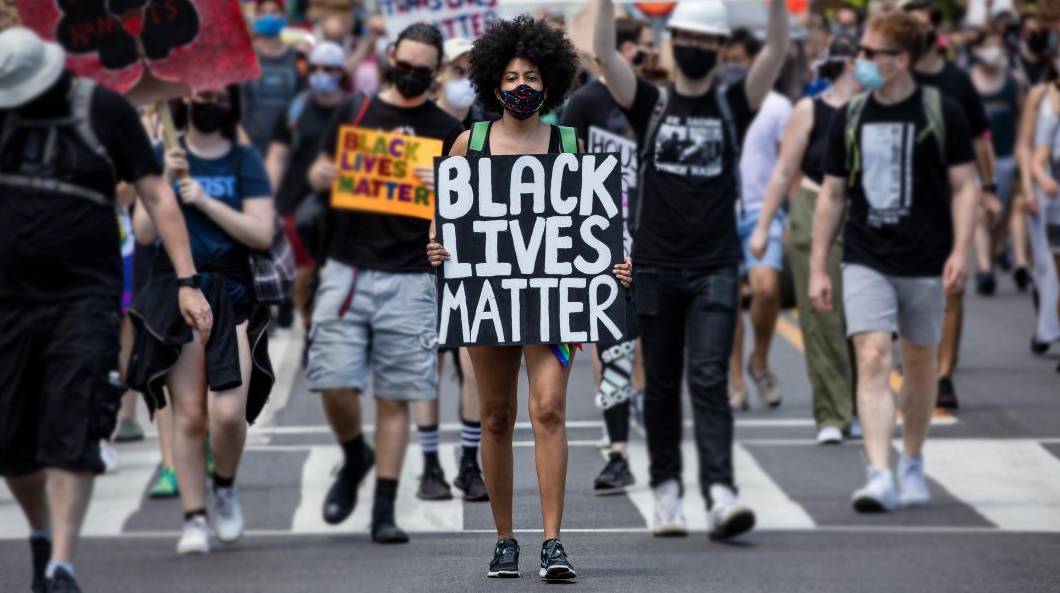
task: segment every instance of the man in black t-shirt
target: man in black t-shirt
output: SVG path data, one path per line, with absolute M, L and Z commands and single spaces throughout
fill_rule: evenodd
M 913 69 L 917 84 L 936 88 L 959 105 L 968 123 L 975 153 L 982 190 L 980 216 L 986 219 L 995 219 L 1001 216 L 1003 207 L 997 198 L 994 173 L 995 157 L 990 135 L 989 122 L 983 103 L 967 72 L 948 62 L 937 48 L 937 29 L 942 23 L 942 13 L 935 3 L 927 0 L 915 0 L 904 5 L 904 10 L 917 18 L 926 29 L 926 50 Z M 963 284 L 959 290 L 947 296 L 947 303 L 939 354 L 939 378 L 937 407 L 945 409 L 957 409 L 958 402 L 951 376 L 955 370 L 963 324 L 964 290 Z
M 640 198 L 635 209 L 636 233 L 634 238 L 635 286 L 646 373 L 645 416 L 655 508 L 654 530 L 657 535 L 684 534 L 687 530 L 681 505 L 681 386 L 685 363 L 692 400 L 702 493 L 708 504 L 711 538 L 729 538 L 753 529 L 755 514 L 737 500 L 732 460 L 733 418 L 728 399 L 728 366 L 738 309 L 738 268 L 742 253 L 734 212 L 739 191 L 738 155 L 744 134 L 782 67 L 788 43 L 788 16 L 786 2 L 771 2 L 765 45 L 746 78 L 727 85 L 717 77 L 718 53 L 730 31 L 726 6 L 721 0 L 679 3 L 669 19 L 677 69 L 675 85 L 662 90 L 637 77 L 615 48 L 614 8 L 611 0 L 598 0 L 593 47 L 610 94 L 628 116 L 642 147 Z M 675 154 L 663 154 L 662 147 L 667 138 L 681 149 Z
M 44 42 L 31 30 L 17 27 L 0 33 L 0 472 L 29 522 L 34 569 L 32 590 L 80 591 L 73 577 L 73 555 L 95 475 L 104 471 L 98 443 L 111 435 L 124 389 L 118 369 L 123 271 L 115 197 L 118 181 L 133 184 L 154 221 L 178 275 L 188 286 L 179 289 L 180 311 L 205 342 L 212 324 L 211 311 L 198 287 L 181 209 L 164 181 L 137 113 L 122 96 L 63 70 L 65 54 L 58 44 Z
M 380 543 L 405 543 L 409 536 L 395 524 L 394 503 L 408 438 L 409 401 L 437 398 L 437 343 L 435 283 L 424 250 L 431 222 L 423 219 L 334 209 L 334 226 L 315 301 L 306 374 L 311 391 L 322 391 L 325 414 L 344 452 L 346 461 L 325 498 L 324 519 L 330 524 L 342 523 L 353 511 L 360 481 L 376 463 L 377 477 L 371 527 L 373 540 Z M 329 191 L 336 176 L 335 158 L 340 128 L 358 121 L 358 126 L 444 140 L 443 155 L 463 130 L 462 124 L 429 101 L 426 95 L 442 61 L 442 37 L 435 27 L 416 23 L 403 31 L 390 53 L 389 86 L 377 95 L 345 103 L 335 115 L 307 179 L 317 191 Z M 377 405 L 375 441 L 378 456 L 363 442 L 359 397 L 368 387 L 370 377 Z
M 848 335 L 853 338 L 858 366 L 858 407 L 868 465 L 866 485 L 854 493 L 853 504 L 858 512 L 893 511 L 899 506 L 925 505 L 929 500 L 922 453 L 936 397 L 937 347 L 941 337 L 944 297 L 963 288 L 977 197 L 970 132 L 961 107 L 932 88 L 918 85 L 910 71 L 923 47 L 923 31 L 915 17 L 900 11 L 874 17 L 862 39 L 857 68 L 858 78 L 871 93 L 855 97 L 832 118 L 824 166 L 825 178 L 816 209 L 811 260 L 810 296 L 818 310 L 830 311 L 833 295 L 827 268 L 828 254 L 845 208 L 848 216 L 844 234 L 843 295 Z M 889 386 L 892 334 L 896 329 L 901 339 L 904 379 L 899 397 L 903 423 L 903 444 L 899 470 L 899 495 L 888 463 L 896 413 Z
M 314 261 L 295 230 L 294 215 L 304 199 L 313 191 L 308 182 L 307 174 L 320 152 L 320 145 L 344 96 L 346 55 L 340 46 L 331 42 L 321 42 L 314 47 L 309 57 L 309 89 L 297 95 L 285 111 L 276 119 L 265 165 L 272 187 L 278 188 L 275 199 L 276 211 L 282 218 L 286 234 L 294 255 L 296 270 L 296 276 L 291 296 L 293 307 L 308 327 L 310 314 L 308 303 L 311 295 Z

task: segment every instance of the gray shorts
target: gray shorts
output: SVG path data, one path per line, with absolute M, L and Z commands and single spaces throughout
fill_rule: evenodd
M 945 305 L 941 277 L 901 277 L 886 275 L 866 266 L 855 264 L 843 264 L 843 298 L 848 336 L 869 332 L 896 332 L 903 338 L 914 344 L 922 346 L 936 346 L 940 341 Z
M 310 391 L 349 388 L 367 392 L 370 369 L 374 396 L 395 400 L 436 399 L 438 382 L 437 359 L 436 291 L 433 275 L 428 273 L 407 273 L 397 274 L 355 269 L 329 259 L 321 271 L 320 285 L 316 295 L 306 376 Z

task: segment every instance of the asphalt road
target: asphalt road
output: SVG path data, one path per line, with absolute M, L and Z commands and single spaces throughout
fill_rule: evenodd
M 960 369 L 955 380 L 962 406 L 957 415 L 937 417 L 926 457 L 935 503 L 929 508 L 875 517 L 857 516 L 849 507 L 849 494 L 863 479 L 863 458 L 858 443 L 826 448 L 814 444 L 808 386 L 794 317 L 782 320 L 770 362 L 781 379 L 785 404 L 776 410 L 755 409 L 737 416 L 736 473 L 743 497 L 757 510 L 760 528 L 734 545 L 710 543 L 705 534 L 705 514 L 695 478 L 695 452 L 686 434 L 686 513 L 694 533 L 684 539 L 655 539 L 646 531 L 652 513 L 643 436 L 635 429 L 629 452 L 639 484 L 625 495 L 603 498 L 591 495 L 592 479 L 603 466 L 600 413 L 592 404 L 593 385 L 588 357 L 577 357 L 568 397 L 570 456 L 564 542 L 581 575 L 575 587 L 585 591 L 852 592 L 1060 592 L 1060 375 L 1055 371 L 1060 354 L 1032 358 L 1027 347 L 1033 322 L 1030 300 L 1004 279 L 996 298 L 969 297 Z M 173 552 L 181 521 L 177 501 L 153 501 L 145 497 L 158 460 L 156 439 L 119 447 L 121 468 L 98 481 L 77 563 L 79 580 L 86 591 L 140 592 L 522 591 L 543 588 L 535 569 L 541 536 L 531 433 L 524 423 L 516 431 L 515 521 L 522 546 L 523 579 L 497 582 L 484 578 L 494 542 L 488 504 L 460 502 L 422 503 L 413 496 L 421 463 L 418 447 L 410 447 L 398 502 L 399 521 L 414 537 L 408 546 L 386 547 L 371 544 L 367 532 L 372 476 L 366 482 L 358 509 L 346 524 L 333 528 L 320 521 L 320 503 L 340 454 L 324 424 L 318 397 L 306 392 L 298 368 L 300 337 L 280 332 L 272 347 L 279 380 L 264 419 L 252 429 L 238 481 L 249 533 L 237 546 L 216 546 L 209 557 L 181 558 Z M 0 592 L 28 590 L 29 561 L 24 522 L 5 487 L 0 484 Z M 442 391 L 442 460 L 450 479 L 455 473 L 459 436 L 455 378 L 447 371 Z M 528 422 L 523 404 L 519 421 Z

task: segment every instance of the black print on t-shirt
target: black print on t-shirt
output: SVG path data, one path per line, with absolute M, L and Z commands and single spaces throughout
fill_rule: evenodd
M 912 173 L 915 136 L 915 125 L 911 123 L 867 123 L 862 126 L 861 140 L 862 162 L 862 183 L 869 210 L 867 221 L 872 228 L 896 224 L 909 214 L 912 204 Z
M 714 177 L 722 172 L 723 128 L 721 120 L 713 118 L 687 118 L 669 115 L 660 126 L 656 137 L 655 156 L 655 165 L 658 170 L 681 176 Z

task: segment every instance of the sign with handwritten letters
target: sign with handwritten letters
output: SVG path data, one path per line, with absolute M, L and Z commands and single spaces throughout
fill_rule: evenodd
M 378 0 L 378 6 L 385 20 L 388 40 L 396 40 L 401 31 L 411 24 L 423 22 L 433 25 L 440 31 L 445 39 L 460 37 L 470 40 L 476 39 L 484 33 L 488 23 L 500 16 L 498 10 L 498 0 Z
M 412 217 L 430 220 L 434 218 L 434 194 L 415 173 L 418 168 L 431 169 L 434 158 L 442 154 L 443 144 L 441 140 L 372 130 L 351 126 L 343 126 L 340 130 L 336 159 L 337 175 L 332 187 L 331 205 L 336 208 Z
M 616 153 L 620 156 L 622 180 L 622 206 L 626 227 L 624 231 L 624 242 L 626 255 L 632 252 L 632 237 L 628 227 L 630 219 L 630 212 L 637 197 L 636 189 L 638 182 L 638 165 L 637 146 L 636 142 L 595 126 L 590 126 L 588 130 L 587 147 L 587 153 Z
M 440 269 L 438 296 L 439 342 L 442 346 L 619 342 L 626 334 L 629 293 L 612 274 L 612 267 L 623 260 L 620 164 L 617 154 L 564 154 L 476 157 L 454 156 L 436 160 L 436 178 L 438 186 L 437 233 L 451 257 Z

